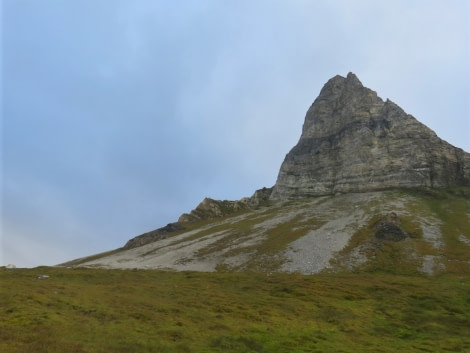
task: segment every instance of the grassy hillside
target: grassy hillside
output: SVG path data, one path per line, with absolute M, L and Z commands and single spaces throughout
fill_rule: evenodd
M 379 271 L 372 272 L 305 275 L 295 274 L 221 273 L 171 272 L 147 270 L 110 270 L 77 268 L 73 269 L 44 267 L 32 269 L 0 270 L 0 352 L 50 353 L 76 352 L 126 352 L 364 352 L 470 352 L 470 279 L 468 274 L 400 275 Z M 37 275 L 49 275 L 48 279 L 38 279 Z
M 244 209 L 222 217 L 185 224 L 185 228 L 159 241 L 131 249 L 121 249 L 70 262 L 68 267 L 44 267 L 32 269 L 0 269 L 0 352 L 48 353 L 169 352 L 470 352 L 470 188 L 447 190 L 413 190 L 341 195 L 294 201 L 267 203 L 254 210 Z M 169 271 L 137 269 L 152 268 L 199 269 L 216 272 Z M 98 266 L 129 268 L 104 270 Z M 49 275 L 47 279 L 37 279 L 41 275 Z

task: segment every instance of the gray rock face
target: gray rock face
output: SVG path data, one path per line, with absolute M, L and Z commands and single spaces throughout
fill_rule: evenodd
M 440 188 L 454 186 L 470 186 L 470 154 L 443 141 L 431 130 L 388 99 L 384 102 L 375 92 L 365 87 L 352 72 L 345 77 L 336 76 L 329 80 L 322 89 L 318 97 L 308 110 L 299 142 L 287 155 L 280 169 L 277 181 L 271 195 L 271 199 L 292 199 L 312 196 L 334 194 L 340 192 L 361 192 L 401 187 L 425 187 Z
M 125 244 L 124 249 L 130 249 L 142 246 L 149 243 L 164 239 L 172 233 L 185 229 L 179 222 L 173 222 L 175 223 L 170 223 L 165 226 L 149 232 L 142 234 L 131 239 Z
M 177 223 L 180 224 L 207 219 L 213 219 L 225 216 L 241 210 L 251 209 L 255 209 L 261 205 L 264 202 L 268 200 L 272 192 L 272 188 L 261 188 L 263 189 L 256 190 L 252 197 L 246 197 L 236 201 L 223 200 L 223 201 L 211 199 L 206 197 L 196 208 L 189 213 L 185 213 L 180 216 Z

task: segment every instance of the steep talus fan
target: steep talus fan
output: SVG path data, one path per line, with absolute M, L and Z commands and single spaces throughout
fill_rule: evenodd
M 470 154 L 443 141 L 430 129 L 405 112 L 390 100 L 383 101 L 375 92 L 365 87 L 353 73 L 349 73 L 346 78 L 338 75 L 329 80 L 322 89 L 318 97 L 308 110 L 299 142 L 287 155 L 280 169 L 277 181 L 271 195 L 271 199 L 291 199 L 342 192 L 362 192 L 392 188 L 423 187 L 440 188 L 454 186 L 470 186 Z

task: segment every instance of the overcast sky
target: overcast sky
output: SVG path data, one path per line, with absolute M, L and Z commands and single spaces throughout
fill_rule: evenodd
M 2 78 L 1 172 L 2 222 L 0 265 L 12 263 L 22 267 L 50 265 L 120 247 L 130 238 L 177 220 L 180 214 L 191 211 L 205 196 L 217 199 L 239 199 L 262 187 L 272 187 L 285 154 L 298 142 L 306 112 L 325 82 L 334 75 L 354 72 L 364 85 L 374 90 L 384 99 L 389 98 L 452 144 L 470 152 L 470 1 L 438 1 L 352 1 L 262 0 L 236 1 L 211 0 L 179 1 L 131 0 L 29 1 L 4 0 L 2 12 Z

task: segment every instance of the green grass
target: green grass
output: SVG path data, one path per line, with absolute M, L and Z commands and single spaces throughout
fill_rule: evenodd
M 423 259 L 423 255 L 433 256 L 436 262 L 434 273 L 442 272 L 462 275 L 470 273 L 470 247 L 459 240 L 460 235 L 470 237 L 470 188 L 461 188 L 447 189 L 412 189 L 391 191 L 386 194 L 379 204 L 366 209 L 372 216 L 364 226 L 356 230 L 346 246 L 342 249 L 332 261 L 333 269 L 344 270 L 347 259 L 354 249 L 361 249 L 361 253 L 367 257 L 368 261 L 357 266 L 354 270 L 371 272 L 380 271 L 395 274 L 415 275 L 419 273 Z M 399 211 L 400 227 L 410 236 L 407 240 L 398 242 L 382 241 L 375 239 L 374 235 L 376 231 L 374 225 L 390 212 L 394 210 L 389 203 L 397 200 L 404 204 L 404 213 Z M 427 238 L 425 233 L 430 231 L 422 228 L 421 222 L 432 226 L 440 235 L 437 241 L 440 245 L 435 244 Z M 384 211 L 383 207 L 375 207 L 382 205 L 388 206 Z
M 0 268 L 0 352 L 50 353 L 62 352 L 319 352 L 470 352 L 470 279 L 468 275 L 444 274 L 432 277 L 417 275 L 398 275 L 382 272 L 354 274 L 350 273 L 324 274 L 309 276 L 293 274 L 225 273 L 210 273 L 51 268 L 43 267 L 32 269 L 18 269 L 10 272 Z M 35 277 L 41 274 L 48 274 L 50 279 L 40 280 Z

